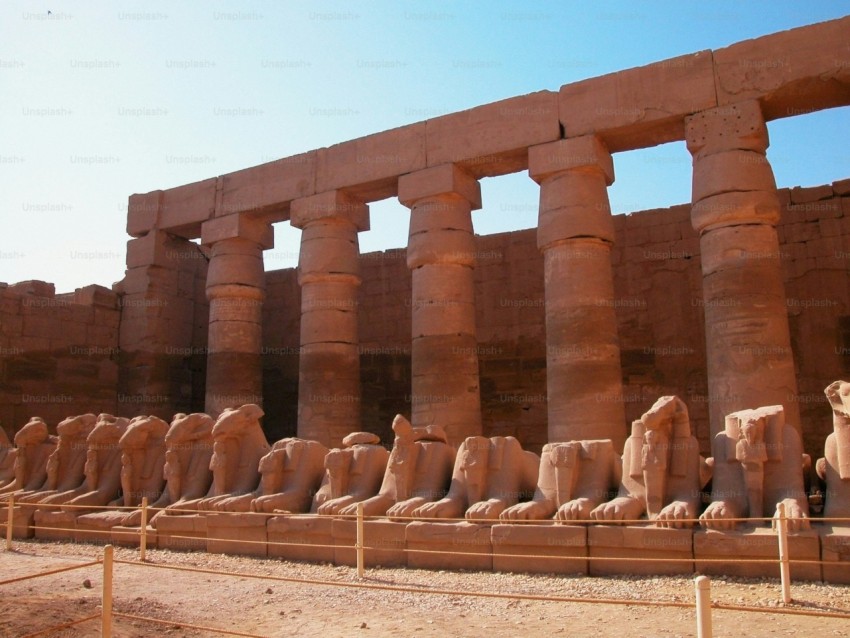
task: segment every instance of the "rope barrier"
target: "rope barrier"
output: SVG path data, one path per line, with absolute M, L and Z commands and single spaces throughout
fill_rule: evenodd
M 96 560 L 78 565 L 61 568 L 56 569 L 29 575 L 0 581 L 0 585 L 5 585 L 32 579 L 80 569 L 100 564 L 101 560 Z
M 251 638 L 266 638 L 265 636 L 215 628 L 206 626 L 202 626 L 174 621 L 157 619 L 148 617 L 116 612 L 113 612 L 113 616 L 135 620 L 167 625 L 174 627 L 175 626 L 227 635 Z
M 21 638 L 35 638 L 39 636 L 45 635 L 55 631 L 64 629 L 100 618 L 100 613 L 68 622 L 48 628 L 40 630 L 34 633 L 27 634 Z

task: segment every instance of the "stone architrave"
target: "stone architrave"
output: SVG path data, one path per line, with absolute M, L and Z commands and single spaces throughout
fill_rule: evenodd
M 414 428 L 404 416 L 398 414 L 394 419 L 392 428 L 396 435 L 391 453 L 386 461 L 380 488 L 374 496 L 363 501 L 365 516 L 381 516 L 386 514 L 391 519 L 402 520 L 409 518 L 417 507 L 441 498 L 445 495 L 448 488 L 456 452 L 448 443 L 446 433 L 440 426 L 434 425 Z M 350 507 L 339 512 L 343 514 L 357 513 Z
M 417 506 L 411 515 L 420 518 L 465 518 L 471 520 L 496 520 L 504 510 L 524 498 L 529 498 L 534 494 L 540 458 L 537 454 L 524 450 L 514 437 L 468 437 L 458 449 L 449 490 L 443 499 Z
M 712 437 L 723 431 L 725 416 L 749 406 L 783 405 L 788 423 L 799 429 L 799 407 L 796 402 L 797 388 L 791 344 L 777 230 L 780 208 L 773 172 L 765 154 L 769 144 L 767 128 L 758 101 L 752 100 L 701 112 L 686 118 L 686 141 L 693 158 L 692 226 L 699 232 L 703 283 L 710 423 Z
M 17 450 L 14 465 L 14 478 L 0 489 L 0 494 L 7 494 L 19 492 L 28 492 L 40 489 L 44 484 L 47 477 L 48 461 L 58 443 L 57 437 L 49 435 L 47 424 L 40 417 L 32 417 L 15 435 L 14 440 Z
M 293 201 L 291 207 L 291 225 L 302 229 L 298 279 L 302 289 L 300 335 L 298 420 L 298 437 L 315 440 L 327 446 L 339 446 L 347 433 L 360 428 L 360 375 L 358 321 L 358 293 L 360 281 L 358 232 L 369 229 L 368 206 L 340 191 L 332 191 Z
M 606 500 L 609 494 L 616 490 L 620 480 L 620 464 L 611 440 L 589 440 L 546 444 L 542 451 L 536 489 L 532 500 L 511 506 L 501 513 L 500 519 L 506 521 L 556 518 L 562 521 L 587 521 L 592 510 Z
M 751 410 L 741 410 L 727 415 L 725 430 L 714 437 L 712 448 L 714 459 L 712 501 L 700 517 L 701 525 L 707 529 L 730 530 L 735 528 L 741 518 L 760 518 L 773 516 L 779 502 L 784 502 L 790 531 L 809 530 L 808 503 L 804 488 L 802 443 L 797 429 L 786 422 L 783 406 L 775 405 Z
M 826 438 L 824 457 L 817 461 L 817 474 L 826 484 L 824 511 L 824 518 L 850 518 L 850 383 L 838 380 L 832 383 L 824 390 L 833 411 L 833 432 Z
M 206 286 L 206 293 L 210 304 L 205 411 L 215 418 L 225 409 L 242 404 L 262 404 L 262 308 L 265 295 L 265 279 L 262 251 L 273 246 L 272 228 L 268 223 L 241 215 L 231 215 L 204 222 L 202 229 L 202 243 L 211 247 Z
M 529 148 L 529 176 L 540 185 L 540 199 L 537 244 L 544 257 L 547 368 L 548 442 L 596 439 L 611 439 L 618 450 L 626 436 L 626 420 L 623 402 L 622 374 L 615 304 L 611 251 L 614 240 L 614 228 L 607 191 L 614 178 L 612 156 L 596 136 L 584 136 Z
M 380 486 L 390 454 L 380 443 L 380 439 L 376 434 L 365 432 L 354 432 L 343 439 L 344 449 L 336 448 L 328 452 L 324 459 L 324 476 L 321 487 L 313 500 L 312 511 L 325 515 L 356 513 L 356 504 L 365 501 L 376 494 Z
M 692 520 L 696 518 L 700 501 L 700 490 L 703 484 L 702 469 L 706 462 L 700 457 L 698 442 L 691 432 L 687 407 L 677 396 L 660 397 L 639 420 L 633 422 L 631 436 L 626 441 L 623 454 L 622 477 L 617 496 L 612 500 L 597 507 L 589 513 L 592 519 L 606 521 L 633 521 L 645 515 L 659 527 L 680 528 L 693 526 Z
M 415 428 L 437 423 L 444 427 L 450 443 L 457 445 L 467 437 L 482 434 L 478 350 L 475 320 L 474 269 L 476 260 L 471 211 L 482 207 L 478 181 L 453 164 L 446 164 L 401 176 L 398 185 L 398 197 L 401 203 L 411 209 L 407 264 L 412 273 L 412 363 L 411 421 Z

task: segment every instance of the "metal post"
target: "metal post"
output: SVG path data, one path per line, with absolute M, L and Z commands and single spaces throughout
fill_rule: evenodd
M 710 579 L 706 576 L 697 576 L 695 580 L 696 607 L 697 625 L 697 638 L 712 638 L 711 598 L 710 600 Z
M 112 634 L 112 592 L 113 570 L 113 545 L 108 545 L 104 548 L 103 563 L 102 596 L 102 638 L 111 638 Z
M 357 504 L 357 522 L 356 541 L 357 563 L 357 573 L 359 578 L 364 577 L 364 552 L 363 548 L 364 544 L 364 507 L 362 502 Z
M 141 507 L 141 519 L 139 560 L 143 562 L 146 560 L 146 549 L 147 539 L 146 535 L 148 499 L 147 497 L 143 497 Z
M 779 552 L 782 599 L 784 603 L 790 603 L 792 599 L 790 587 L 790 572 L 787 530 L 787 523 L 785 503 L 781 502 L 777 505 L 778 523 L 777 521 Z
M 11 495 L 8 502 L 6 537 L 6 551 L 12 551 L 12 545 L 14 517 L 13 515 L 14 509 L 14 495 Z

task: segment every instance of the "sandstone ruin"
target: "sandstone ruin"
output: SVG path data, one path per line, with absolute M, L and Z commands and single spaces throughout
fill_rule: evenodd
M 186 185 L 129 197 L 127 273 L 110 291 L 93 285 L 62 296 L 42 281 L 0 286 L 3 349 L 0 384 L 0 495 L 17 494 L 34 513 L 20 533 L 59 537 L 123 533 L 141 524 L 139 512 L 92 513 L 84 507 L 135 506 L 147 495 L 157 544 L 348 562 L 357 503 L 372 517 L 369 561 L 430 567 L 561 569 L 603 574 L 619 566 L 590 560 L 609 555 L 658 559 L 632 568 L 644 572 L 701 569 L 700 559 L 754 549 L 771 527 L 761 524 L 784 502 L 798 556 L 829 556 L 834 568 L 805 572 L 811 576 L 841 573 L 847 527 L 812 528 L 808 497 L 822 487 L 825 516 L 848 518 L 847 383 L 835 381 L 850 371 L 850 294 L 846 285 L 850 252 L 850 179 L 814 188 L 777 189 L 768 153 L 771 121 L 850 103 L 850 18 L 843 18 L 496 102 Z M 684 141 L 693 161 L 692 202 L 669 209 L 611 216 L 608 194 L 619 152 Z M 483 207 L 479 180 L 524 171 L 540 186 L 538 227 L 489 237 L 475 236 L 471 212 Z M 369 203 L 392 197 L 410 210 L 407 250 L 361 255 L 357 235 L 369 228 Z M 273 224 L 288 222 L 302 231 L 298 270 L 264 271 L 264 253 L 273 249 Z M 559 562 L 509 561 L 522 552 L 551 553 Z M 67 450 L 72 431 L 86 436 L 85 457 Z M 271 548 L 297 538 L 313 548 Z M 463 546 L 463 557 L 439 554 Z M 76 396 L 62 394 L 71 378 Z M 90 433 L 91 411 L 102 411 Z M 806 459 L 822 457 L 812 473 Z M 378 443 L 394 439 L 391 453 Z

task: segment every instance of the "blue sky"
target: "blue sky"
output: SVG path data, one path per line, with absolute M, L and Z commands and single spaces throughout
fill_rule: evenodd
M 0 281 L 47 280 L 62 292 L 93 283 L 109 286 L 123 276 L 128 194 L 175 186 L 491 101 L 544 89 L 557 90 L 562 84 L 848 14 L 847 2 L 720 2 L 686 4 L 670 2 L 356 2 L 130 2 L 35 0 L 0 5 Z M 779 186 L 814 185 L 850 177 L 850 109 L 842 108 L 770 123 L 770 157 Z M 615 213 L 684 203 L 690 199 L 690 158 L 683 142 L 615 155 L 616 181 L 609 191 Z M 535 226 L 538 188 L 524 173 L 482 181 L 484 208 L 473 215 L 476 232 L 485 234 Z M 372 230 L 360 235 L 363 252 L 406 244 L 408 214 L 396 200 L 372 204 Z M 278 223 L 275 248 L 266 253 L 267 270 L 296 265 L 300 232 Z

